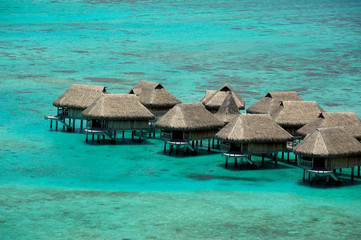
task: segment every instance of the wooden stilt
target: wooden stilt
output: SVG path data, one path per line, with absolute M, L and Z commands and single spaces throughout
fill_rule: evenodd
M 83 120 L 81 118 L 80 123 L 80 130 L 84 129 L 83 128 Z
M 97 142 L 100 142 L 100 135 L 98 133 L 97 138 Z
M 86 135 L 86 142 L 88 142 L 88 132 Z
M 326 179 L 327 185 L 329 183 L 330 179 L 330 175 L 327 175 Z
M 125 131 L 123 129 L 122 134 L 122 138 L 126 137 L 125 136 Z
M 287 152 L 287 163 L 289 163 L 290 155 L 289 157 L 290 153 L 291 152 Z
M 306 171 L 307 170 L 303 169 L 303 181 L 305 181 L 305 177 Z
M 234 166 L 236 169 L 237 165 L 237 158 L 235 158 L 234 161 Z
M 282 152 L 282 160 L 284 160 L 284 152 Z
M 262 154 L 262 165 L 264 165 L 264 160 L 265 156 L 266 155 Z
M 173 145 L 170 145 L 170 149 L 169 153 L 171 153 L 173 149 Z
M 339 170 L 340 174 L 342 172 L 342 168 L 340 168 Z
M 134 131 L 132 129 L 132 132 L 131 139 L 134 140 Z
M 75 131 L 75 122 L 76 120 L 74 118 L 73 123 L 73 129 L 71 130 Z
M 276 155 L 275 160 L 275 167 L 279 166 L 278 165 L 278 157 Z
M 92 134 L 92 140 L 94 140 L 94 134 Z
M 193 139 L 192 144 L 192 148 L 196 147 L 195 146 L 195 141 Z
M 57 132 L 58 128 L 58 121 L 56 121 L 55 131 L 56 130 Z
M 210 152 L 211 144 L 211 139 L 208 139 L 208 152 Z
M 228 163 L 228 157 L 226 157 L 225 160 L 225 166 L 227 169 Z
M 354 182 L 354 167 L 351 167 L 351 182 Z
M 200 142 L 201 147 L 203 144 L 201 139 Z
M 311 174 L 312 173 L 308 172 L 308 179 L 310 182 L 311 178 Z
M 50 129 L 52 129 L 53 120 L 51 118 L 50 125 Z
M 296 153 L 295 156 L 295 163 L 297 166 L 298 157 Z
M 213 137 L 212 142 L 212 147 L 214 150 L 215 146 L 215 139 Z
M 357 174 L 359 178 L 360 176 L 360 166 L 358 166 L 358 174 Z
M 139 142 L 141 142 L 141 131 L 139 131 Z
M 149 134 L 149 138 L 151 138 L 151 130 L 152 132 L 151 128 L 148 132 Z
M 153 138 L 155 138 L 155 135 L 156 133 L 155 129 L 153 129 Z
M 167 143 L 168 142 L 164 141 L 164 152 L 166 152 L 166 149 Z
M 105 140 L 105 135 L 102 136 L 103 140 Z

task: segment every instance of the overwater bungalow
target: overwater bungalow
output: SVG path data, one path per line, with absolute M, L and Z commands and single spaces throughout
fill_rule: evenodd
M 360 177 L 361 155 L 361 144 L 358 140 L 347 133 L 341 128 L 318 128 L 313 133 L 308 135 L 301 143 L 294 148 L 294 152 L 298 154 L 301 157 L 298 165 L 304 169 L 303 176 L 303 180 L 305 180 L 305 176 L 306 170 L 309 174 L 309 179 L 312 184 L 312 177 L 316 175 L 317 179 L 320 175 L 327 175 L 327 183 L 330 177 L 337 181 L 338 180 L 335 174 L 335 169 L 351 168 L 351 179 L 353 182 L 354 174 L 354 167 L 358 167 L 358 174 Z
M 196 151 L 195 146 L 195 141 L 208 139 L 208 150 L 210 150 L 210 139 L 214 138 L 215 135 L 224 124 L 216 118 L 208 111 L 205 108 L 201 103 L 189 103 L 185 104 L 179 104 L 174 107 L 166 114 L 162 118 L 156 122 L 155 127 L 161 129 L 161 137 L 164 141 L 164 152 L 168 143 L 170 147 L 171 152 L 174 145 L 177 149 L 182 146 L 194 152 Z
M 230 91 L 227 95 L 227 96 L 217 112 L 214 115 L 216 118 L 224 123 L 224 125 L 228 124 L 230 122 L 236 117 L 240 115 L 240 112 L 236 104 L 236 102 L 231 92 Z
M 135 134 L 139 135 L 139 140 L 141 140 L 141 134 L 142 130 L 147 130 L 149 126 L 149 120 L 154 119 L 154 115 L 145 107 L 139 102 L 138 96 L 127 94 L 103 94 L 102 96 L 86 109 L 82 113 L 83 117 L 87 119 L 87 123 L 88 129 L 86 129 L 86 141 L 88 141 L 88 134 L 92 134 L 94 140 L 94 135 L 98 135 L 98 141 L 99 139 L 99 135 L 108 136 L 112 141 L 116 139 L 117 130 L 123 130 L 123 138 L 124 136 L 124 130 L 132 130 L 132 140 Z
M 81 113 L 103 94 L 107 94 L 106 88 L 103 86 L 88 85 L 78 84 L 74 84 L 53 102 L 53 106 L 57 107 L 57 116 L 48 116 L 44 118 L 52 120 L 50 124 L 51 128 L 54 120 L 56 122 L 56 131 L 58 127 L 58 122 L 60 123 L 69 130 L 75 130 L 75 121 L 80 119 L 80 127 L 82 130 L 84 118 Z
M 292 135 L 297 137 L 296 131 L 300 128 L 309 123 L 315 120 L 320 114 L 320 113 L 325 111 L 314 101 L 281 101 L 278 106 L 273 109 L 271 113 L 271 116 L 275 121 L 278 124 L 282 127 Z
M 255 164 L 251 158 L 252 154 L 262 154 L 262 164 L 264 164 L 264 160 L 265 154 L 269 154 L 274 153 L 275 159 L 275 164 L 277 167 L 277 160 L 278 152 L 286 151 L 287 141 L 293 140 L 293 136 L 286 131 L 273 120 L 269 114 L 241 114 L 223 128 L 216 134 L 216 138 L 222 141 L 221 149 L 227 152 L 223 154 L 226 158 L 226 165 L 227 167 L 228 158 L 234 158 L 236 166 L 237 164 L 237 158 L 244 160 L 253 165 Z
M 345 130 L 344 131 L 351 135 L 360 141 L 361 141 L 361 120 L 357 117 L 355 113 L 351 112 L 322 112 L 317 119 L 307 124 L 301 128 L 296 131 L 297 135 L 304 137 L 308 134 L 313 133 L 318 128 L 341 127 Z
M 296 91 L 284 91 L 282 92 L 268 92 L 265 97 L 264 97 L 260 100 L 248 108 L 247 108 L 246 112 L 252 114 L 270 114 L 273 109 L 279 105 L 280 101 L 303 101 L 303 100 L 298 94 Z
M 223 85 L 218 89 L 216 90 L 208 90 L 206 91 L 206 95 L 205 97 L 201 99 L 201 103 L 206 107 L 206 109 L 213 113 L 216 113 L 224 101 L 227 96 L 229 92 L 233 95 L 234 99 L 239 110 L 244 110 L 245 108 L 245 103 L 241 96 L 228 84 L 227 83 Z
M 165 89 L 160 83 L 152 82 L 142 80 L 132 88 L 127 94 L 134 94 L 139 97 L 139 101 L 151 112 L 155 115 L 156 119 L 158 119 L 165 114 L 172 108 L 178 104 L 182 102 L 179 100 Z

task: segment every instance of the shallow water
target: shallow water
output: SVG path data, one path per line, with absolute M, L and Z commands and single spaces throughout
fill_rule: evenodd
M 327 111 L 353 111 L 361 118 L 359 103 L 361 76 L 361 19 L 359 15 L 361 5 L 359 1 L 221 1 L 39 1 L 0 1 L 0 168 L 0 239 L 271 239 L 361 239 L 360 218 L 361 179 L 351 185 L 346 169 L 343 186 L 326 186 L 322 181 L 312 186 L 302 182 L 302 170 L 291 164 L 281 163 L 277 169 L 268 161 L 265 168 L 255 170 L 224 168 L 224 159 L 217 152 L 210 154 L 202 151 L 198 156 L 170 155 L 162 153 L 163 144 L 155 139 L 147 139 L 138 145 L 123 139 L 116 144 L 86 144 L 84 134 L 50 130 L 42 116 L 55 113 L 52 101 L 74 83 L 94 84 L 107 86 L 110 93 L 125 93 L 141 79 L 160 82 L 183 102 L 200 101 L 206 89 L 214 89 L 227 82 L 244 97 L 247 108 L 270 91 L 295 90 L 306 100 L 315 100 Z

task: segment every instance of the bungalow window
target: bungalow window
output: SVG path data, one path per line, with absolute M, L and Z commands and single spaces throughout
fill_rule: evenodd
M 181 131 L 173 131 L 172 134 L 172 139 L 177 140 L 183 140 L 183 132 Z
M 325 168 L 325 158 L 314 158 L 313 161 L 313 168 Z
M 92 120 L 92 127 L 95 128 L 101 128 L 101 122 L 98 120 Z

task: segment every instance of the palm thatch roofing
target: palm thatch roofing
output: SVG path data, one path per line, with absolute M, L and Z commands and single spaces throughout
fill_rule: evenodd
M 298 130 L 297 129 L 297 133 L 303 136 L 305 136 L 314 132 L 318 128 L 340 127 L 344 127 L 344 131 L 356 138 L 361 140 L 361 120 L 357 117 L 355 113 L 351 112 L 334 112 L 332 113 L 322 112 L 317 119 L 307 124 Z
M 301 127 L 310 122 L 314 121 L 318 117 L 320 113 L 325 111 L 314 101 L 281 101 L 279 106 L 275 107 L 271 113 L 272 118 L 280 125 L 283 127 Z
M 103 86 L 89 85 L 78 84 L 74 84 L 60 96 L 53 102 L 53 106 L 60 107 L 69 107 L 79 109 L 84 109 L 88 107 L 104 93 L 107 93 L 105 87 Z
M 145 106 L 148 108 L 170 108 L 181 102 L 180 100 L 179 100 L 165 89 L 160 83 L 153 82 L 141 80 L 141 81 L 132 88 L 128 93 L 129 94 L 134 94 L 139 97 L 139 101 Z
M 90 106 L 82 112 L 83 116 L 89 119 L 114 120 L 147 120 L 154 119 L 154 115 L 145 107 L 140 103 L 138 98 L 134 95 L 124 94 L 104 94 L 96 101 Z
M 156 122 L 155 127 L 167 130 L 190 131 L 207 130 L 217 129 L 223 127 L 223 123 L 216 118 L 200 103 L 189 103 L 185 104 L 179 104 L 174 107 L 167 112 L 161 119 Z
M 217 113 L 214 114 L 215 117 L 219 120 L 227 124 L 240 114 L 239 110 L 237 106 L 234 98 L 231 92 L 230 91 L 227 95 L 227 96 L 222 104 L 219 109 Z
M 359 155 L 361 156 L 361 143 L 355 138 L 348 134 L 341 128 L 317 128 L 316 131 L 309 135 L 298 145 L 293 149 L 294 153 L 304 156 L 313 157 L 339 157 Z
M 233 142 L 247 143 L 251 142 L 264 143 L 273 143 L 286 142 L 293 139 L 293 136 L 281 127 L 273 120 L 269 114 L 253 114 L 249 115 L 245 114 L 241 114 L 219 131 L 216 135 L 216 137 L 224 141 Z
M 286 91 L 282 92 L 271 92 L 267 93 L 265 97 L 264 97 L 260 100 L 247 109 L 247 113 L 258 114 L 267 114 L 271 113 L 272 109 L 278 105 L 280 101 L 303 101 L 303 100 L 298 94 L 296 91 Z
M 245 103 L 241 96 L 239 96 L 237 92 L 228 84 L 227 83 L 223 85 L 217 90 L 215 92 L 214 90 L 210 90 L 206 91 L 206 95 L 205 97 L 201 99 L 201 101 L 205 106 L 207 109 L 214 110 L 218 110 L 219 108 L 222 104 L 227 96 L 228 92 L 231 92 L 235 100 L 238 109 L 245 109 Z

